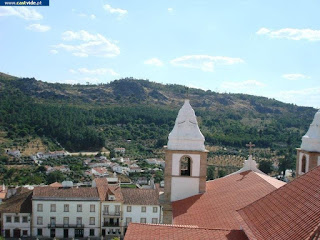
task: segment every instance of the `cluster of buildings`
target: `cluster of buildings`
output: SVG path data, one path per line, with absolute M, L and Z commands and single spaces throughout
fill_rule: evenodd
M 66 181 L 61 184 L 56 183 L 48 186 L 36 186 L 32 190 L 24 188 L 18 188 L 14 194 L 7 199 L 0 205 L 1 221 L 1 228 L 2 235 L 6 238 L 36 237 L 37 238 L 86 238 L 88 237 L 95 238 L 115 236 L 123 236 L 130 222 L 143 223 L 152 223 L 157 224 L 162 222 L 162 217 L 159 202 L 159 192 L 157 188 L 147 189 L 143 189 L 121 188 L 119 184 L 109 184 L 106 178 L 96 178 L 90 187 L 74 187 L 72 182 Z
M 278 239 L 299 240 L 304 239 L 313 240 L 320 239 L 320 111 L 318 111 L 307 133 L 302 139 L 302 145 L 297 150 L 296 179 L 288 183 L 273 178 L 260 171 L 251 153 L 244 163 L 243 168 L 222 178 L 206 182 L 207 164 L 207 151 L 204 144 L 204 137 L 199 129 L 196 116 L 188 100 L 186 100 L 177 117 L 174 128 L 169 135 L 168 145 L 165 150 L 165 183 L 163 192 L 159 188 L 139 189 L 123 189 L 117 184 L 109 184 L 105 178 L 94 179 L 91 188 L 74 188 L 72 183 L 65 182 L 62 186 L 55 186 L 36 187 L 33 191 L 23 190 L 3 202 L 0 206 L 2 233 L 8 237 L 16 237 L 25 236 L 69 238 L 114 236 L 125 235 L 124 240 L 163 239 L 206 239 L 229 240 L 261 240 Z

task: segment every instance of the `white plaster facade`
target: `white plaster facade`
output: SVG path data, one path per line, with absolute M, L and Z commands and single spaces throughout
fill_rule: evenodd
M 140 223 L 145 221 L 145 223 L 162 223 L 160 207 L 159 205 L 132 205 L 124 204 L 123 207 L 123 214 L 124 226 L 127 227 L 130 222 L 136 223 Z
M 101 234 L 103 237 L 109 235 L 119 235 L 123 234 L 123 230 L 122 209 L 122 202 L 105 201 L 101 203 Z
M 95 236 L 96 237 L 100 236 L 100 200 L 90 201 L 83 200 L 33 200 L 32 209 L 33 214 L 32 219 L 33 227 L 32 225 L 33 236 L 53 237 L 52 233 L 55 231 L 55 237 L 60 238 L 65 238 L 67 237 L 72 238 L 77 237 L 76 232 L 83 234 L 83 237 Z M 38 211 L 38 205 L 42 203 L 42 210 Z M 39 231 L 38 229 L 42 229 L 42 235 L 38 235 Z M 65 205 L 68 205 L 68 212 L 65 208 Z M 56 221 L 52 221 L 54 217 Z M 95 234 L 91 234 L 93 230 Z M 55 204 L 55 211 L 53 211 L 54 207 Z M 66 235 L 66 230 L 69 233 Z M 79 206 L 81 206 L 81 211 Z
M 31 229 L 31 214 L 29 213 L 4 213 L 2 214 L 3 228 L 3 235 L 7 238 L 13 237 L 17 238 L 24 237 L 29 237 L 31 233 L 30 231 Z

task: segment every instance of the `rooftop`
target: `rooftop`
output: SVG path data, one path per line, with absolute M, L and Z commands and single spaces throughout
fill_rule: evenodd
M 33 199 L 56 199 L 63 200 L 61 199 L 73 200 L 77 199 L 88 200 L 99 200 L 99 196 L 97 188 L 88 187 L 72 188 L 56 188 L 45 186 L 47 187 L 38 187 L 34 188 Z
M 248 239 L 245 234 L 242 230 L 232 230 L 216 229 L 212 229 L 200 228 L 196 226 L 170 225 L 154 224 L 144 224 L 130 223 L 124 239 L 126 240 L 153 239 L 153 240 L 160 239 L 188 240 L 188 239 L 192 240 L 196 239 L 207 240 L 244 240 Z
M 157 190 L 151 189 L 140 189 L 134 188 L 136 189 L 130 188 L 122 188 L 121 191 L 123 196 L 124 204 L 135 205 L 159 205 L 159 195 Z
M 172 203 L 173 213 L 173 223 L 180 225 L 192 225 L 196 224 L 200 227 L 208 228 L 231 229 L 240 229 L 240 224 L 237 218 L 238 215 L 237 210 L 238 210 L 263 197 L 285 184 L 285 183 L 277 180 L 266 175 L 250 171 L 246 171 L 237 174 L 227 175 L 229 176 L 206 182 L 206 193 L 197 195 L 184 199 L 176 201 Z
M 274 191 L 240 210 L 239 213 L 242 218 L 242 225 L 250 239 L 288 239 L 293 240 L 308 239 L 312 239 L 313 234 L 319 230 L 320 208 L 319 194 L 320 192 L 320 168 L 319 166 L 311 171 L 299 177 L 293 181 Z
M 32 211 L 32 200 L 31 202 L 32 194 L 33 192 L 30 190 L 25 190 L 23 191 L 17 191 L 17 194 L 8 199 L 4 200 L 2 204 L 0 206 L 0 213 L 31 213 Z

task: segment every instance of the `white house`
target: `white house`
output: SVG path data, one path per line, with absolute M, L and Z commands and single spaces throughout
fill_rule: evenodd
M 125 152 L 125 148 L 114 148 L 114 152 L 117 153 L 119 153 L 124 154 Z
M 94 167 L 96 168 L 92 168 L 91 171 L 92 174 L 97 177 L 104 177 L 109 176 L 108 170 L 104 167 Z
M 100 236 L 100 225 L 99 221 L 100 211 L 100 200 L 97 188 L 76 188 L 65 186 L 61 188 L 45 187 L 38 187 L 34 189 L 32 201 L 32 210 L 33 214 L 32 219 L 33 224 L 32 228 L 33 236 L 39 237 L 62 238 L 71 238 L 94 237 Z
M 162 222 L 159 201 L 159 195 L 157 190 L 153 189 L 138 189 L 122 188 L 121 190 L 123 198 L 123 212 L 124 226 L 125 230 L 130 222 L 137 223 L 152 223 L 156 224 Z
M 97 186 L 101 203 L 100 215 L 101 223 L 101 236 L 104 237 L 108 236 L 109 237 L 119 237 L 124 234 L 123 223 L 122 209 L 123 203 L 122 205 L 123 200 L 120 186 L 117 184 L 112 185 L 108 183 L 107 179 L 101 178 L 99 179 L 95 179 L 92 186 Z
M 5 238 L 13 238 L 30 237 L 30 229 L 32 208 L 31 205 L 32 191 L 20 188 L 15 195 L 3 202 L 0 206 L 0 213 L 2 216 L 2 232 Z
M 7 154 L 14 157 L 21 157 L 21 154 L 19 150 L 13 150 L 8 149 L 6 150 L 6 154 Z
M 139 174 L 141 172 L 141 168 L 136 164 L 133 164 L 129 166 L 129 172 L 132 173 L 138 172 Z

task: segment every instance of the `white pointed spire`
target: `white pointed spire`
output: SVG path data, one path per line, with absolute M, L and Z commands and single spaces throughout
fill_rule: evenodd
M 186 150 L 205 151 L 205 147 L 204 143 L 205 139 L 200 130 L 198 126 L 197 119 L 194 111 L 189 102 L 189 100 L 185 100 L 184 104 L 180 110 L 176 119 L 174 128 L 169 135 L 168 148 L 170 150 Z
M 308 131 L 302 138 L 302 140 L 301 149 L 306 151 L 313 152 L 320 152 L 320 109 L 315 115 L 314 119 L 310 126 Z

